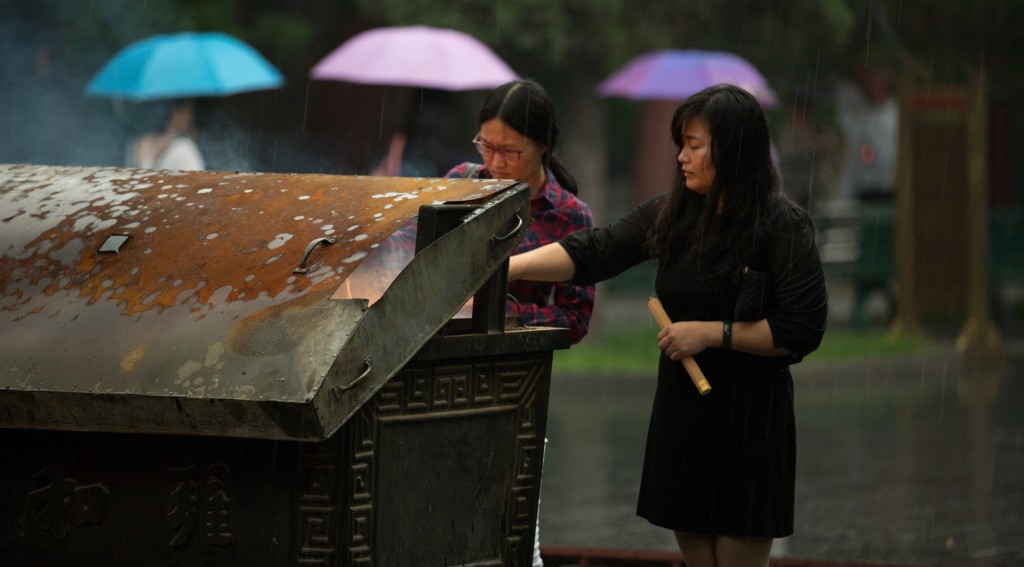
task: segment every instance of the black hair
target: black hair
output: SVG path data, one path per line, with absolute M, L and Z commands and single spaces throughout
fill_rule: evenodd
M 688 97 L 676 110 L 671 121 L 671 135 L 678 149 L 683 147 L 683 129 L 694 119 L 706 125 L 710 139 L 710 157 L 715 170 L 715 177 L 706 196 L 688 190 L 678 167 L 674 184 L 648 237 L 648 245 L 653 254 L 663 262 L 685 245 L 688 261 L 698 262 L 701 274 L 710 281 L 730 286 L 738 285 L 739 271 L 752 255 L 767 227 L 766 208 L 770 195 L 779 192 L 779 178 L 772 161 L 769 129 L 761 106 L 749 92 L 731 85 L 715 85 Z
M 518 133 L 547 148 L 542 158 L 543 165 L 551 170 L 560 184 L 574 195 L 578 194 L 577 182 L 554 152 L 559 133 L 553 104 L 546 90 L 537 82 L 531 79 L 519 79 L 504 84 L 494 89 L 487 94 L 479 112 L 479 124 L 498 118 Z

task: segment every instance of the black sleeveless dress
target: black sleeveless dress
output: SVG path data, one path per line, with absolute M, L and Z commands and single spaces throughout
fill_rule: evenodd
M 655 525 L 677 531 L 752 537 L 784 537 L 793 532 L 796 443 L 792 377 L 788 367 L 818 346 L 824 332 L 827 302 L 823 273 L 815 245 L 813 226 L 805 211 L 783 197 L 773 195 L 768 213 L 773 215 L 772 232 L 755 262 L 761 262 L 770 276 L 771 301 L 767 317 L 776 345 L 790 350 L 795 356 L 765 357 L 713 348 L 694 356 L 713 389 L 702 397 L 686 374 L 682 364 L 661 354 L 655 399 L 650 422 L 637 513 Z M 661 195 L 643 204 L 622 219 L 601 228 L 576 233 L 561 243 L 576 263 L 576 280 L 600 282 L 648 259 L 641 246 L 665 196 Z M 702 285 L 694 266 L 682 260 L 682 253 L 658 268 L 655 289 L 671 320 L 732 320 L 737 295 Z

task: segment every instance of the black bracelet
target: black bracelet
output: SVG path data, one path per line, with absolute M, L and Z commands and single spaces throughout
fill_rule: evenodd
M 724 320 L 723 323 L 722 350 L 731 350 L 732 332 L 732 320 Z

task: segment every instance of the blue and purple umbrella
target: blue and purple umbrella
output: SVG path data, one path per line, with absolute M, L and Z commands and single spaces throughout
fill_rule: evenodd
M 601 96 L 616 96 L 637 100 L 681 100 L 709 86 L 726 83 L 745 89 L 753 95 L 765 108 L 776 106 L 776 97 L 766 80 L 756 68 L 744 59 L 732 53 L 696 50 L 663 50 L 648 53 L 637 57 L 600 84 L 596 89 Z

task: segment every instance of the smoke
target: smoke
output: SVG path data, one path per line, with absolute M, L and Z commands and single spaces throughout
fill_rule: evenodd
M 80 65 L 60 58 L 57 34 L 53 29 L 43 26 L 38 17 L 39 10 L 16 10 L 20 3 L 4 4 L 4 12 L 0 19 L 0 36 L 3 40 L 3 56 L 0 60 L 0 92 L 0 162 L 17 162 L 88 165 L 107 162 L 113 149 L 111 141 L 114 130 L 108 116 L 84 97 L 75 87 L 83 81 Z
M 121 48 L 149 36 L 198 29 L 182 15 L 196 11 L 179 9 L 180 2 L 141 0 L 0 0 L 0 163 L 93 166 L 124 166 L 129 143 L 142 134 L 163 128 L 166 103 L 128 101 L 84 95 L 90 80 Z M 394 133 L 404 130 L 409 137 L 402 173 L 408 175 L 438 175 L 462 161 L 478 159 L 468 141 L 477 127 L 472 121 L 480 101 L 455 93 L 307 79 L 294 71 L 283 89 L 196 99 L 196 142 L 209 170 L 343 174 L 368 174 L 373 170 Z M 307 53 L 309 67 L 315 62 L 314 53 Z M 337 14 L 350 14 L 347 9 L 337 8 Z

